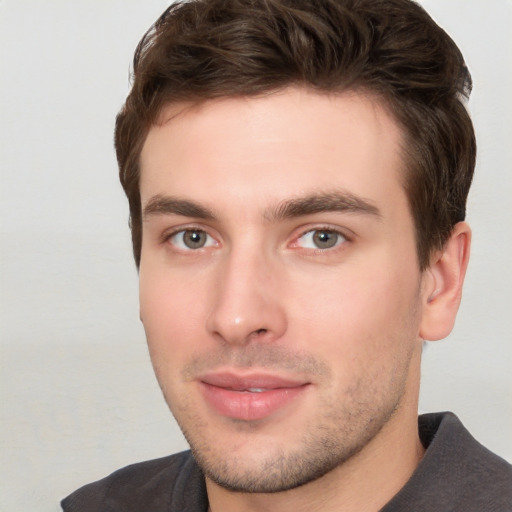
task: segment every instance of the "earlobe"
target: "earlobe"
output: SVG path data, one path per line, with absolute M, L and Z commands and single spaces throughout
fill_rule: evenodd
M 462 289 L 470 253 L 471 230 L 468 224 L 460 221 L 454 228 L 450 237 L 442 249 L 433 254 L 429 268 L 425 270 L 423 280 L 423 308 L 419 334 L 422 339 L 432 341 L 446 338 L 453 328 L 457 312 L 461 301 Z

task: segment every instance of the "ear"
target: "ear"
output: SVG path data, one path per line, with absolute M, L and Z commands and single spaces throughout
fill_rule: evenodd
M 422 292 L 423 308 L 419 334 L 422 339 L 432 341 L 444 338 L 452 331 L 461 299 L 462 288 L 470 255 L 471 230 L 468 224 L 464 222 L 456 224 L 450 237 L 442 249 L 433 254 L 429 268 L 424 271 Z

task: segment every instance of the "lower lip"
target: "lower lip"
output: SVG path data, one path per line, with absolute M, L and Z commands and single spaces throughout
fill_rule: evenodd
M 288 388 L 278 388 L 260 392 L 235 391 L 220 387 L 215 386 L 202 382 L 201 385 L 203 394 L 208 404 L 215 410 L 222 415 L 230 418 L 247 421 L 253 421 L 263 419 L 275 413 L 290 404 L 303 394 L 308 386 L 306 385 Z

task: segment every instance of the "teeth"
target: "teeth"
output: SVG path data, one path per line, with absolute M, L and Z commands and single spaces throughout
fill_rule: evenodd
M 264 391 L 264 389 L 260 388 L 248 388 L 247 391 L 249 392 L 256 393 L 260 393 Z

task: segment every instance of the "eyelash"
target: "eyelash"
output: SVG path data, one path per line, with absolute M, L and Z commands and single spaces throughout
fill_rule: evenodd
M 301 249 L 309 253 L 313 252 L 323 254 L 327 252 L 332 252 L 338 250 L 346 243 L 352 241 L 352 237 L 343 232 L 339 229 L 331 226 L 316 226 L 301 230 L 293 239 L 294 241 L 289 245 L 293 248 Z M 299 245 L 299 240 L 311 233 L 315 233 L 316 232 L 327 232 L 335 235 L 339 238 L 336 241 L 334 246 L 325 248 L 304 248 Z M 204 233 L 213 240 L 217 241 L 216 237 L 212 236 L 207 230 L 201 227 L 191 225 L 193 226 L 181 226 L 176 228 L 169 232 L 165 232 L 161 238 L 161 244 L 169 244 L 172 239 L 181 233 L 192 232 L 196 231 L 197 232 Z M 178 251 L 187 252 L 196 252 L 202 249 L 210 247 L 211 246 L 199 247 L 197 249 L 189 248 L 188 249 L 176 248 Z M 339 240 L 340 236 L 343 240 Z
M 201 227 L 197 226 L 182 226 L 176 228 L 169 232 L 164 233 L 161 238 L 161 244 L 169 244 L 172 239 L 181 233 L 193 232 L 204 233 L 209 237 L 216 241 L 216 238 L 209 234 L 208 231 Z M 201 247 L 195 250 L 191 248 L 187 249 L 177 249 L 185 252 L 195 252 L 203 248 Z
M 308 229 L 300 231 L 298 235 L 294 238 L 294 242 L 290 246 L 299 248 L 309 252 L 313 251 L 316 253 L 324 254 L 328 252 L 332 252 L 340 249 L 346 243 L 352 241 L 352 237 L 349 236 L 344 232 L 337 228 L 330 226 L 315 226 Z M 321 247 L 313 248 L 304 248 L 299 245 L 299 240 L 311 233 L 313 237 L 314 232 L 323 232 L 335 235 L 337 239 L 335 243 L 332 247 L 320 248 Z

